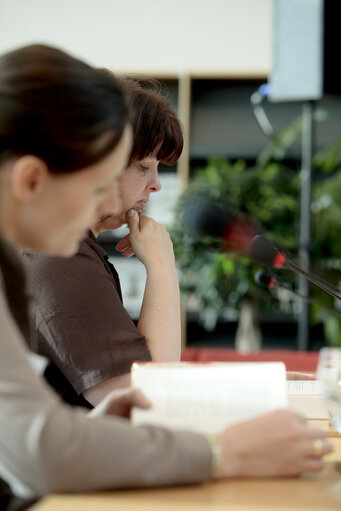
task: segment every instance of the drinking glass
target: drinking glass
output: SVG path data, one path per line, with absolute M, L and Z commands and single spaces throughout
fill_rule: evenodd
M 322 348 L 319 355 L 319 359 L 317 371 L 317 377 L 321 382 L 326 401 L 328 412 L 331 419 L 331 425 L 341 434 L 341 349 L 333 348 Z M 341 481 L 338 481 L 324 488 L 324 492 L 336 502 L 341 503 Z M 336 463 L 334 460 L 334 466 L 337 467 L 341 464 L 339 459 Z
M 322 348 L 319 355 L 319 359 L 317 371 L 317 377 L 321 382 L 327 405 L 328 412 L 331 419 L 331 423 L 336 430 L 341 434 L 341 349 L 335 348 Z

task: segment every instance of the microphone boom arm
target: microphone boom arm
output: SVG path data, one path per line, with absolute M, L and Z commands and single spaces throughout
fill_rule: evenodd
M 283 268 L 289 269 L 301 275 L 314 284 L 332 296 L 336 299 L 341 300 L 340 290 L 331 284 L 327 282 L 323 279 L 312 273 L 309 273 L 299 267 L 294 263 L 288 259 L 284 262 Z

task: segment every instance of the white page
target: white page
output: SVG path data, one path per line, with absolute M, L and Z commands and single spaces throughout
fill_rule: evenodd
M 321 382 L 317 380 L 292 380 L 287 382 L 288 393 L 297 395 L 302 394 L 316 395 L 317 394 L 323 395 L 323 391 Z
M 317 380 L 293 380 L 287 382 L 288 396 L 288 404 L 289 408 L 301 414 L 308 419 L 329 419 L 329 415 L 326 400 L 324 396 L 322 383 Z
M 201 432 L 217 432 L 234 423 L 280 408 L 287 407 L 286 373 L 284 363 L 275 363 L 225 363 L 202 365 L 192 364 L 134 364 L 132 371 L 132 381 L 134 386 L 141 389 L 154 405 L 150 410 L 133 409 L 132 419 L 134 424 L 152 423 L 172 428 L 185 429 Z

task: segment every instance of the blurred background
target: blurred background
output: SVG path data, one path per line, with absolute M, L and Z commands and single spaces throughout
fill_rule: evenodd
M 0 0 L 0 52 L 37 42 L 58 46 L 94 65 L 107 67 L 118 73 L 130 73 L 153 77 L 162 81 L 164 93 L 170 97 L 182 122 L 186 142 L 182 157 L 176 167 L 160 167 L 162 191 L 153 196 L 147 212 L 170 229 L 174 244 L 182 293 L 183 313 L 183 345 L 190 347 L 236 347 L 243 352 L 263 348 L 315 350 L 326 344 L 341 344 L 340 321 L 336 315 L 308 305 L 284 289 L 267 290 L 254 283 L 254 275 L 260 267 L 248 259 L 225 251 L 217 239 L 199 239 L 187 231 L 181 220 L 181 210 L 193 196 L 223 204 L 238 217 L 245 214 L 257 221 L 265 235 L 293 257 L 307 270 L 317 272 L 337 287 L 341 274 L 341 245 L 338 241 L 341 231 L 341 98 L 337 85 L 337 62 L 328 61 L 335 41 L 326 38 L 334 33 L 335 12 L 328 11 L 332 2 L 315 0 L 143 0 L 118 1 L 114 0 Z M 134 320 L 138 315 L 145 279 L 144 266 L 135 258 L 127 261 L 114 251 L 114 244 L 127 231 L 123 228 L 116 232 L 102 234 L 101 242 L 115 262 L 121 281 L 125 304 Z M 340 301 L 297 280 L 295 275 L 282 274 L 286 286 L 313 297 L 335 310 L 339 310 Z M 263 88 L 269 83 L 272 89 Z

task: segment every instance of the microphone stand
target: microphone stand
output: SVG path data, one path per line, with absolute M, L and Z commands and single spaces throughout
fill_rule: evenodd
M 256 283 L 264 286 L 271 289 L 273 288 L 282 289 L 299 298 L 303 301 L 307 301 L 307 302 L 320 308 L 338 317 L 341 317 L 341 311 L 336 310 L 331 308 L 320 302 L 311 298 L 312 297 L 307 297 L 292 289 L 286 285 L 282 284 L 275 278 L 268 274 L 264 272 L 257 272 L 254 279 Z M 286 267 L 286 265 L 283 266 Z
M 330 283 L 321 277 L 305 270 L 293 261 L 289 259 L 285 253 L 278 250 L 274 244 L 262 235 L 256 235 L 250 244 L 247 254 L 252 260 L 262 265 L 268 266 L 272 266 L 277 269 L 286 269 L 292 271 L 296 274 L 311 282 L 335 298 L 341 301 L 341 289 L 338 287 Z
M 287 258 L 285 262 L 281 268 L 290 270 L 296 273 L 300 277 L 304 278 L 305 281 L 311 282 L 321 289 L 323 290 L 335 298 L 341 301 L 341 294 L 340 289 L 326 281 L 317 275 L 310 272 L 307 272 L 298 266 L 292 261 Z
M 313 117 L 314 111 L 314 101 L 307 101 L 303 103 L 302 114 L 302 166 L 300 174 L 301 178 L 300 197 L 300 221 L 299 244 L 299 257 L 300 267 L 307 272 L 310 273 L 311 255 L 311 207 L 312 185 L 312 158 L 314 138 L 314 121 Z M 301 311 L 298 318 L 298 350 L 305 351 L 309 348 L 310 306 L 308 301 L 303 301 Z M 300 294 L 308 298 L 310 294 L 310 285 L 308 280 L 301 274 L 298 275 L 298 289 Z

